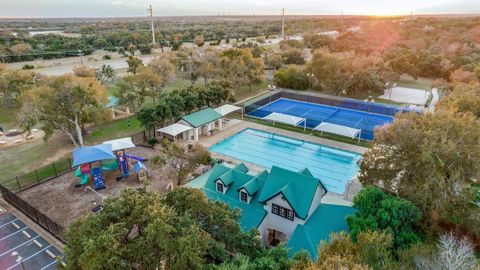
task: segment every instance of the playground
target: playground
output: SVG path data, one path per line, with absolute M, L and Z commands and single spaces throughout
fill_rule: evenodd
M 119 139 L 94 146 L 87 146 L 73 150 L 73 165 L 74 171 L 70 172 L 31 188 L 21 191 L 17 195 L 62 226 L 66 227 L 83 215 L 100 211 L 105 198 L 119 195 L 124 188 L 140 188 L 144 186 L 146 179 L 141 179 L 145 171 L 150 177 L 148 189 L 163 192 L 167 190 L 170 185 L 168 168 L 157 168 L 150 171 L 148 159 L 158 154 L 153 148 L 132 145 L 131 140 Z

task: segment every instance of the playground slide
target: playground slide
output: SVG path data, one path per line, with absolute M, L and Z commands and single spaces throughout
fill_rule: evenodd
M 80 178 L 80 183 L 78 184 L 83 185 L 84 185 L 88 183 L 89 177 L 89 175 L 88 174 L 84 174 L 81 172 L 81 168 L 79 167 L 78 167 L 74 174 L 75 176 Z
M 145 161 L 145 159 L 134 155 L 126 154 L 126 157 L 130 159 L 136 160 L 141 162 Z
M 98 190 L 106 188 L 105 185 L 102 172 L 102 168 L 100 167 L 95 167 L 97 168 L 92 168 L 91 170 L 93 177 L 94 186 L 95 190 Z

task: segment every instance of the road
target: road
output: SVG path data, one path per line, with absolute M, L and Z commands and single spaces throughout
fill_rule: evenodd
M 43 75 L 49 76 L 54 75 L 62 75 L 68 73 L 72 73 L 75 66 L 79 64 L 69 63 L 67 64 L 51 67 L 35 69 L 35 71 Z M 115 70 L 124 69 L 128 68 L 127 61 L 126 63 L 127 58 L 120 58 L 118 59 L 105 60 L 97 61 L 85 61 L 85 65 L 91 66 L 100 68 L 103 64 L 109 65 Z M 142 59 L 143 63 L 147 64 L 154 58 L 151 54 L 146 56 L 136 56 L 141 59 Z

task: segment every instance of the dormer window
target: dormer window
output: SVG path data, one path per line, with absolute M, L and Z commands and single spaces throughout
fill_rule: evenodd
M 224 186 L 222 182 L 221 181 L 217 181 L 216 184 L 216 190 L 221 193 L 223 194 L 224 192 Z
M 240 200 L 243 202 L 248 203 L 248 196 L 247 192 L 243 191 L 240 191 Z
M 290 220 L 293 221 L 294 219 L 294 211 L 280 206 L 275 204 L 272 204 L 272 207 L 271 212 L 274 214 Z

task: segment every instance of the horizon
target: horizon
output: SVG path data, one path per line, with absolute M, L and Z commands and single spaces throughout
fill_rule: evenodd
M 298 0 L 294 2 L 290 0 L 279 1 L 271 0 L 245 0 L 240 3 L 220 0 L 186 0 L 181 2 L 167 1 L 163 2 L 157 1 L 151 1 L 154 17 L 180 17 L 203 16 L 269 16 L 280 15 L 281 9 L 285 8 L 286 15 L 295 16 L 337 16 L 343 14 L 349 16 L 407 16 L 412 13 L 418 15 L 480 15 L 480 8 L 476 1 L 470 0 L 462 0 L 458 1 L 450 0 L 405 0 L 401 3 L 385 3 L 379 0 L 367 0 L 360 2 L 353 0 L 344 0 L 340 2 L 333 2 L 329 0 L 320 0 L 313 3 L 308 0 Z M 68 0 L 47 0 L 43 1 L 27 0 L 5 0 L 0 11 L 0 19 L 77 18 L 118 18 L 141 17 L 146 15 L 146 9 L 150 1 L 140 0 L 86 0 L 82 1 Z

